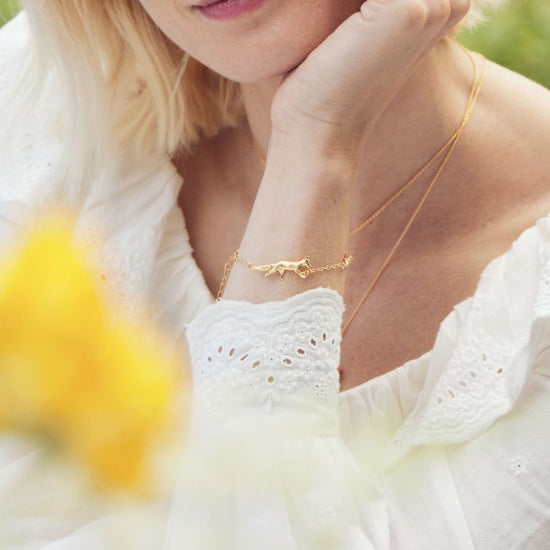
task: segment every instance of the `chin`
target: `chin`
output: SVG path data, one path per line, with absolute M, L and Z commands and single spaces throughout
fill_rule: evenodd
M 156 11 L 158 5 L 149 0 L 150 14 L 162 30 L 181 48 L 210 69 L 230 80 L 242 83 L 254 83 L 283 76 L 296 67 L 328 36 L 348 17 L 360 8 L 363 0 L 267 0 L 257 11 L 242 18 L 226 21 L 212 21 L 196 10 L 182 14 L 181 21 L 177 16 L 170 18 L 159 17 Z
M 305 53 L 301 51 L 293 52 L 286 52 L 286 55 L 276 59 L 271 57 L 269 63 L 257 64 L 252 62 L 247 65 L 233 66 L 230 62 L 224 63 L 206 64 L 210 69 L 218 73 L 226 78 L 242 84 L 252 84 L 274 80 L 281 79 L 288 73 L 301 64 L 311 50 L 307 50 Z

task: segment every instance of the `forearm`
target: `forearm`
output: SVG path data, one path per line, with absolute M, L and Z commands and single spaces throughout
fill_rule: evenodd
M 320 147 L 283 144 L 276 143 L 279 138 L 272 138 L 264 175 L 239 250 L 239 256 L 256 265 L 274 263 L 279 260 L 299 260 L 308 255 L 313 267 L 317 267 L 340 262 L 348 246 L 351 190 L 352 164 L 342 155 L 329 157 Z M 223 298 L 257 303 L 283 299 L 312 288 L 326 286 L 343 293 L 346 270 L 337 268 L 310 274 L 306 279 L 287 271 L 282 281 L 277 273 L 265 277 L 263 272 L 253 270 L 238 262 L 233 267 L 228 278 Z

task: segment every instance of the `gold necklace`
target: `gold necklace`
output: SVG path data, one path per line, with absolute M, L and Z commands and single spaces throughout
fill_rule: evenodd
M 372 224 L 377 217 L 419 179 L 422 174 L 448 149 L 438 169 L 398 238 L 388 254 L 385 258 L 375 276 L 342 329 L 342 338 L 344 337 L 351 323 L 361 307 L 372 291 L 408 232 L 438 180 L 456 147 L 464 129 L 469 120 L 484 82 L 487 71 L 487 61 L 483 55 L 479 54 L 484 63 L 484 69 L 481 77 L 479 77 L 477 65 L 471 53 L 461 44 L 457 43 L 464 51 L 472 64 L 474 75 L 470 93 L 462 120 L 455 132 L 427 162 L 408 180 L 363 222 L 350 233 L 350 237 L 368 225 Z M 254 148 L 264 168 L 267 162 L 263 156 L 255 139 L 253 139 Z

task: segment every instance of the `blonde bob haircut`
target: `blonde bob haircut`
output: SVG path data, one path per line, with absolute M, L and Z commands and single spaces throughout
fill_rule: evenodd
M 215 135 L 222 126 L 236 124 L 244 113 L 238 84 L 215 73 L 181 50 L 160 31 L 137 0 L 29 0 L 22 3 L 28 15 L 37 47 L 36 54 L 49 57 L 42 64 L 56 63 L 70 82 L 73 94 L 81 98 L 87 97 L 95 103 L 101 99 L 110 112 L 100 119 L 110 121 L 117 143 L 133 142 L 140 151 L 162 151 L 172 153 L 182 146 L 186 148 L 201 138 L 201 131 L 206 138 Z
M 45 69 L 53 66 L 61 74 L 68 94 L 64 116 L 69 121 L 75 134 L 89 133 L 86 140 L 89 155 L 91 147 L 100 147 L 109 134 L 118 145 L 129 145 L 142 153 L 173 154 L 181 148 L 188 149 L 204 137 L 211 137 L 224 127 L 237 125 L 244 115 L 244 111 L 239 84 L 219 75 L 180 49 L 162 33 L 137 0 L 22 0 L 31 28 L 34 45 L 32 78 L 36 79 L 39 73 L 46 74 Z M 463 25 L 471 26 L 483 18 L 483 8 L 496 6 L 505 0 L 472 0 L 472 7 Z

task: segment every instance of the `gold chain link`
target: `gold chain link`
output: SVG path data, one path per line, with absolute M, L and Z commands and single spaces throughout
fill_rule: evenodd
M 249 268 L 265 272 L 266 277 L 278 271 L 282 280 L 286 271 L 292 271 L 304 279 L 313 273 L 325 271 L 332 269 L 344 269 L 351 264 L 353 257 L 350 253 L 346 252 L 340 262 L 319 267 L 315 267 L 311 266 L 309 256 L 297 261 L 282 261 L 274 264 L 256 265 L 242 258 L 238 254 L 239 250 L 235 249 L 229 259 L 225 264 L 221 283 L 216 298 L 216 302 L 221 299 L 226 286 L 227 280 L 234 264 L 237 262 L 241 263 Z
M 478 69 L 474 59 L 467 50 L 463 48 L 473 65 L 474 69 L 474 76 L 470 94 L 463 118 L 459 127 L 455 133 L 449 149 L 442 161 L 442 162 L 404 228 L 389 253 L 383 261 L 374 278 L 361 298 L 347 321 L 344 325 L 342 331 L 342 338 L 344 337 L 352 322 L 363 304 L 369 296 L 405 237 L 440 176 L 457 145 L 464 129 L 468 122 L 480 92 L 483 86 L 487 71 L 487 60 L 480 54 L 481 57 L 484 62 L 484 70 L 482 76 L 478 79 Z
M 466 108 L 461 122 L 453 134 L 427 162 L 385 202 L 363 222 L 349 234 L 351 236 L 366 226 L 372 224 L 376 218 L 400 196 L 419 179 L 422 174 L 448 149 L 439 167 L 410 218 L 364 294 L 357 305 L 343 328 L 343 337 L 364 302 L 368 297 L 403 240 L 439 178 L 452 154 L 470 117 L 486 76 L 487 68 L 486 58 L 479 54 L 485 63 L 483 76 L 479 79 L 477 65 L 473 57 L 467 49 L 459 43 L 457 43 L 468 56 L 473 66 L 474 74 L 472 86 Z M 337 268 L 343 269 L 349 266 L 353 258 L 349 251 L 345 253 L 342 262 L 319 267 L 312 267 L 307 256 L 303 259 L 296 262 L 292 261 L 280 261 L 275 264 L 255 265 L 239 256 L 239 250 L 235 249 L 230 258 L 225 264 L 221 283 L 217 294 L 216 301 L 221 299 L 226 286 L 227 280 L 234 264 L 238 262 L 252 269 L 258 269 L 266 272 L 266 277 L 278 270 L 282 279 L 285 271 L 293 271 L 304 278 L 315 272 L 320 272 Z M 255 150 L 264 168 L 266 164 L 265 160 L 255 139 L 253 140 Z

